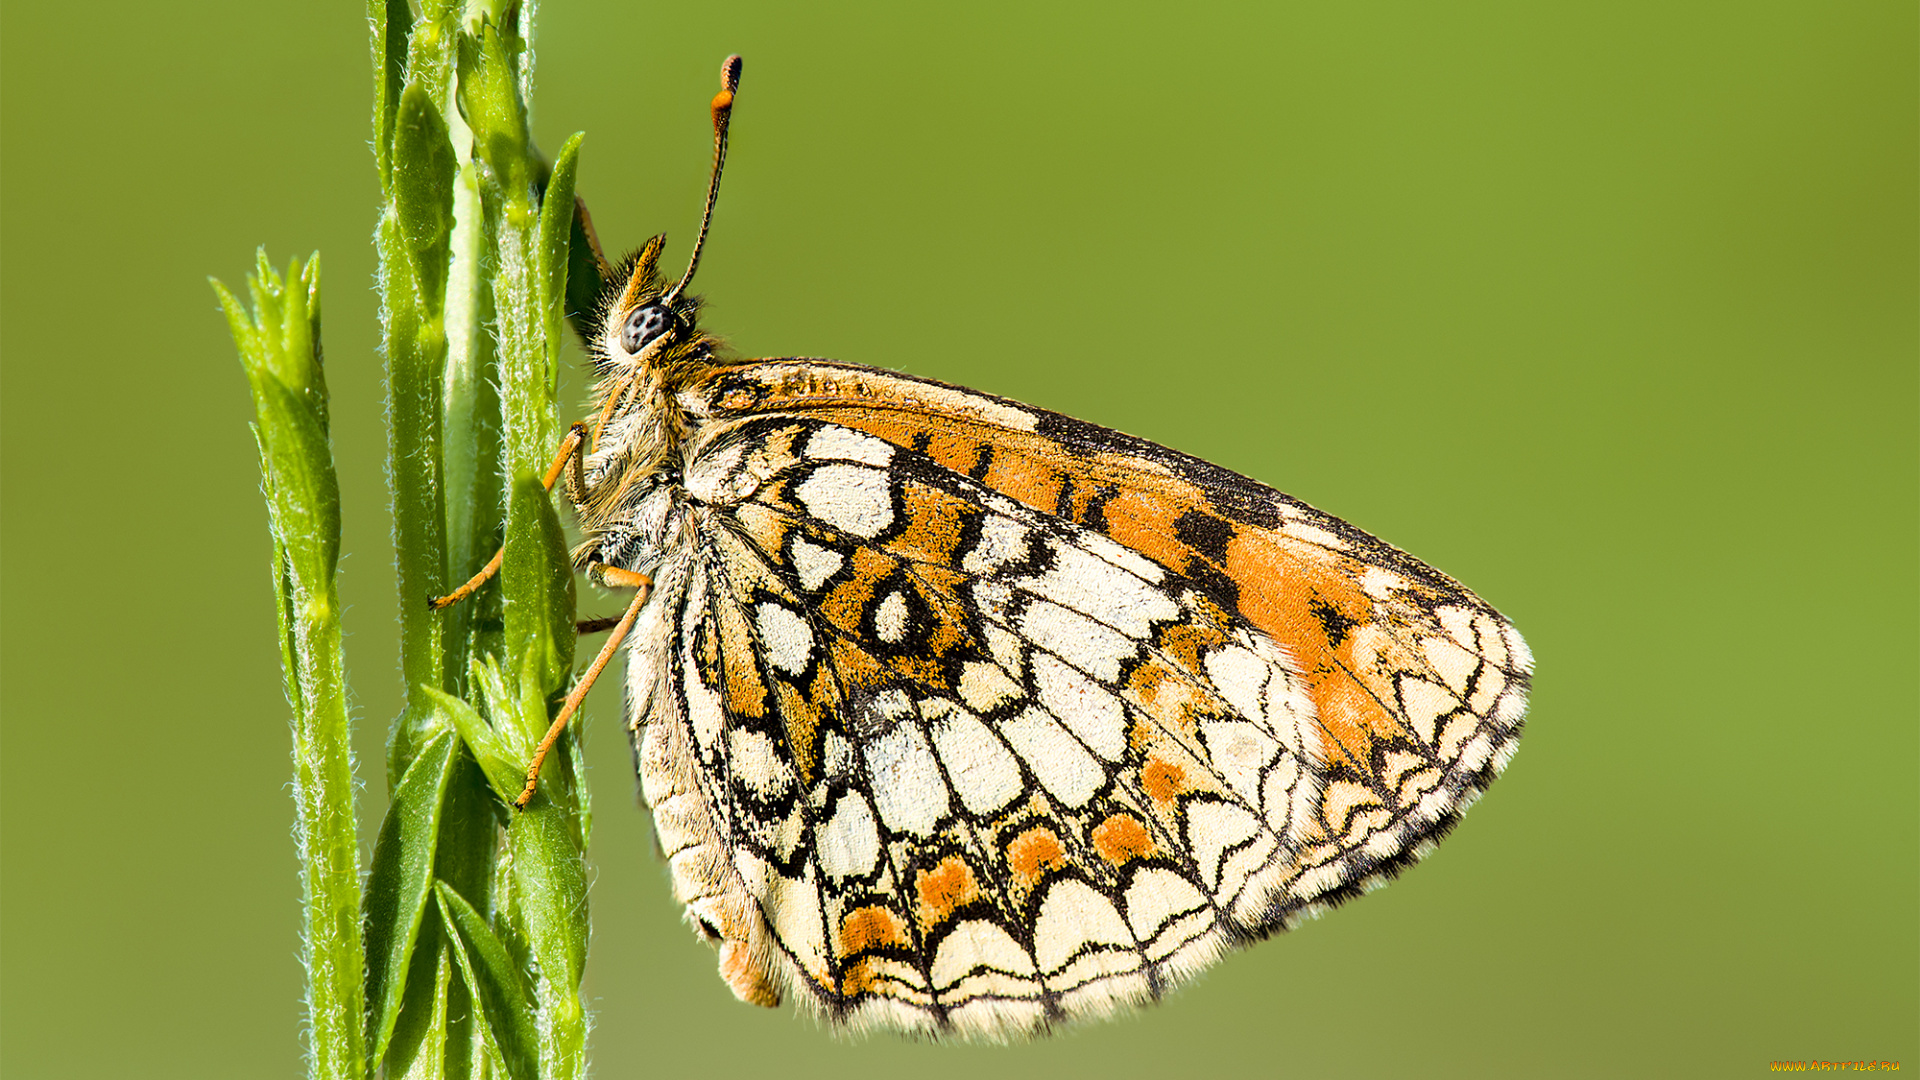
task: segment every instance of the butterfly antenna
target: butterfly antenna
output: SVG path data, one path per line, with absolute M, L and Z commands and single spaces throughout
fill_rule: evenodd
M 701 227 L 691 254 L 688 269 L 662 302 L 670 306 L 677 300 L 693 278 L 709 229 L 726 157 L 731 110 L 742 72 L 743 62 L 739 55 L 731 55 L 724 61 L 721 73 L 722 89 L 712 101 L 711 110 L 715 134 L 714 159 Z

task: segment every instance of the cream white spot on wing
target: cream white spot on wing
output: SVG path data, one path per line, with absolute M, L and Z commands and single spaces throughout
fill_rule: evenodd
M 1296 848 L 1304 846 L 1306 834 L 1312 826 L 1311 813 L 1319 795 L 1316 773 L 1302 771 L 1298 757 L 1287 756 L 1281 759 L 1268 773 L 1263 788 L 1264 817 L 1270 828 L 1283 836 L 1288 845 Z
M 931 729 L 934 746 L 962 803 L 974 815 L 986 815 L 1001 809 L 1022 793 L 1023 783 L 1018 763 L 1013 755 L 979 718 L 968 712 L 949 706 Z
M 831 818 L 819 829 L 817 858 L 824 873 L 837 880 L 870 875 L 875 867 L 880 853 L 880 841 L 875 821 L 866 801 L 856 790 L 840 799 Z
M 1220 865 L 1223 852 L 1252 838 L 1259 830 L 1260 822 L 1244 809 L 1229 803 L 1206 799 L 1189 802 L 1187 809 L 1187 833 L 1188 845 L 1208 887 L 1217 890 L 1220 882 Z
M 849 776 L 853 770 L 854 756 L 852 745 L 844 738 L 837 733 L 830 731 L 825 735 L 825 751 L 826 775 L 831 778 L 844 778 Z
M 1453 639 L 1464 648 L 1472 649 L 1476 647 L 1475 637 L 1472 627 L 1474 611 L 1464 607 L 1449 605 L 1438 609 L 1435 614 L 1442 626 Z
M 1439 749 L 1441 757 L 1456 758 L 1460 755 L 1460 748 L 1467 738 L 1479 728 L 1479 718 L 1462 710 L 1443 726 L 1439 740 Z
M 875 805 L 881 820 L 892 830 L 930 838 L 950 808 L 949 794 L 935 758 L 916 724 L 904 721 L 866 744 L 865 753 Z
M 1272 672 L 1270 665 L 1249 649 L 1236 645 L 1230 645 L 1208 654 L 1204 661 L 1209 677 L 1222 697 L 1245 717 L 1262 722 L 1266 721 L 1264 687 Z
M 1345 781 L 1338 781 L 1328 786 L 1323 797 L 1322 810 L 1323 818 L 1331 832 L 1337 835 L 1353 826 L 1356 814 L 1360 811 L 1381 805 L 1375 793 L 1365 786 Z
M 819 890 L 810 865 L 799 879 L 787 877 L 742 847 L 734 851 L 735 867 L 750 892 L 758 899 L 775 935 L 805 971 L 824 976 L 826 972 L 824 931 Z
M 1468 701 L 1468 706 L 1472 711 L 1485 715 L 1490 713 L 1496 700 L 1506 687 L 1506 680 L 1499 668 L 1489 665 L 1483 668 L 1472 696 Z
M 1478 665 L 1478 657 L 1447 638 L 1438 635 L 1425 638 L 1421 642 L 1424 655 L 1432 669 L 1456 696 L 1464 696 L 1469 679 Z
M 1022 587 L 1082 614 L 1088 615 L 1134 638 L 1147 638 L 1155 623 L 1174 620 L 1182 615 L 1178 606 L 1170 597 L 1131 574 L 1074 546 L 1057 543 L 1052 545 L 1052 566 L 1046 573 L 1021 580 Z
M 791 542 L 791 558 L 800 583 L 805 590 L 811 592 L 819 590 L 826 580 L 841 569 L 846 561 L 839 552 L 816 545 L 798 536 Z
M 867 718 L 881 730 L 889 729 L 895 724 L 912 717 L 915 713 L 914 701 L 903 689 L 891 688 L 876 695 L 868 702 L 865 710 Z
M 1005 582 L 990 578 L 982 578 L 972 583 L 970 590 L 974 606 L 981 611 L 995 613 L 1004 611 L 1010 603 L 1013 596 L 1011 586 Z
M 968 661 L 963 666 L 958 688 L 961 698 L 968 707 L 978 712 L 990 712 L 1006 702 L 1024 696 L 1024 691 L 998 665 L 983 661 Z
M 1089 530 L 1077 538 L 1077 542 L 1102 559 L 1151 583 L 1158 584 L 1165 580 L 1166 572 L 1160 565 L 1100 533 Z
M 797 676 L 805 672 L 814 644 L 812 629 L 802 617 L 784 607 L 769 601 L 758 605 L 756 622 L 762 644 L 771 663 L 788 674 Z
M 816 469 L 795 488 L 795 496 L 811 515 L 826 523 L 858 537 L 872 539 L 892 524 L 894 516 L 886 473 L 877 470 L 849 464 L 827 464 Z
M 1401 703 L 1407 719 L 1417 734 L 1428 744 L 1434 743 L 1437 737 L 1436 721 L 1442 716 L 1456 708 L 1458 701 L 1443 687 L 1425 679 L 1413 676 L 1402 676 L 1399 681 Z
M 944 989 L 952 986 L 965 976 L 980 968 L 1021 975 L 1032 975 L 1035 971 L 1034 962 L 1020 945 L 999 925 L 983 920 L 967 920 L 960 923 L 942 940 L 931 969 L 931 981 L 935 987 Z
M 971 574 L 980 575 L 994 573 L 1008 563 L 1026 558 L 1031 535 L 1028 529 L 1012 517 L 990 514 L 983 520 L 980 538 L 963 558 L 962 569 Z
M 1475 618 L 1475 627 L 1477 631 L 1481 654 L 1493 665 L 1504 668 L 1509 667 L 1509 658 L 1503 635 L 1494 619 L 1486 614 Z
M 1280 743 L 1252 723 L 1242 720 L 1206 720 L 1199 725 L 1200 734 L 1207 748 L 1213 769 L 1227 782 L 1230 789 L 1251 805 L 1260 805 L 1261 774 L 1280 752 Z
M 1086 749 L 1041 708 L 1030 708 L 1000 725 L 1000 732 L 1048 792 L 1068 808 L 1076 809 L 1084 805 L 1104 786 L 1106 774 Z
M 1082 948 L 1093 943 L 1129 947 L 1134 943 L 1125 922 L 1112 903 L 1089 885 L 1076 879 L 1064 878 L 1055 883 L 1043 901 L 1034 931 L 1036 959 L 1041 969 L 1048 972 L 1058 972 Z
M 795 778 L 790 767 L 778 754 L 771 739 L 760 731 L 735 726 L 728 734 L 728 760 L 731 773 L 764 799 L 783 794 L 791 787 Z
M 908 627 L 908 608 L 903 594 L 896 590 L 888 593 L 875 610 L 874 620 L 876 632 L 880 639 L 890 644 L 897 644 L 905 638 Z
M 1041 703 L 1088 746 L 1108 761 L 1119 762 L 1127 751 L 1125 710 L 1123 704 L 1115 695 L 1088 679 L 1078 671 L 1051 656 L 1040 654 L 1034 658 L 1033 675 Z
M 1034 601 L 1018 617 L 1018 627 L 1035 646 L 1053 653 L 1103 682 L 1116 682 L 1119 678 L 1122 664 L 1137 654 L 1137 642 L 1108 627 L 1076 612 L 1046 601 Z
M 1426 761 L 1423 757 L 1400 750 L 1390 750 L 1384 756 L 1383 763 L 1379 776 L 1381 783 L 1386 787 L 1398 789 L 1407 774 L 1424 766 Z
M 812 459 L 849 460 L 877 467 L 885 467 L 893 460 L 894 447 L 881 439 L 839 426 L 827 426 L 819 429 L 808 440 L 804 454 Z
M 1335 534 L 1300 520 L 1292 520 L 1282 524 L 1281 531 L 1287 535 L 1330 550 L 1343 551 L 1347 549 L 1347 543 Z
M 704 754 L 710 755 L 717 751 L 720 733 L 724 726 L 724 711 L 717 696 L 701 677 L 699 664 L 694 653 L 694 644 L 698 637 L 691 628 L 703 621 L 709 600 L 707 580 L 704 575 L 695 575 L 689 591 L 687 614 L 688 631 L 682 635 L 680 662 L 687 703 L 687 717 L 694 734 L 696 744 Z M 709 624 L 708 630 L 716 629 Z
M 990 650 L 996 662 L 1006 673 L 1018 679 L 1025 670 L 1024 658 L 1025 647 L 1018 637 L 996 623 L 989 622 L 984 625 L 985 636 Z
M 1369 566 L 1362 575 L 1360 584 L 1363 592 L 1375 600 L 1389 600 L 1393 593 L 1406 588 L 1409 582 L 1403 576 L 1376 566 Z
M 1136 936 L 1143 941 L 1149 940 L 1174 918 L 1205 907 L 1208 900 L 1194 885 L 1174 872 L 1165 868 L 1151 867 L 1137 873 L 1125 893 L 1126 915 Z

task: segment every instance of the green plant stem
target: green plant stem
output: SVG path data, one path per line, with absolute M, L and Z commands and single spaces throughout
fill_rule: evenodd
M 541 478 L 559 437 L 555 397 L 575 221 L 572 184 L 580 137 L 570 139 L 551 168 L 532 144 L 526 119 L 532 67 L 531 6 L 514 0 L 422 0 L 417 15 L 396 0 L 368 0 L 376 66 L 375 149 L 384 199 L 377 240 L 389 386 L 390 458 L 406 706 L 390 730 L 387 773 L 394 796 L 368 879 L 368 961 L 375 976 L 366 1025 L 371 1056 L 392 1076 L 464 1075 L 479 1066 L 505 1076 L 584 1077 L 587 1021 L 578 993 L 587 944 L 585 852 L 590 812 L 574 732 L 561 740 L 543 768 L 539 793 L 527 812 L 506 811 L 573 674 L 574 582 L 564 532 Z M 504 566 L 496 578 L 459 604 L 432 612 L 427 601 L 468 579 L 504 544 Z
M 353 767 L 336 579 L 339 548 L 339 498 L 329 439 L 327 394 L 320 359 L 320 284 L 318 255 L 280 277 L 261 254 L 249 284 L 253 307 L 251 318 L 228 289 L 215 282 L 252 391 L 273 544 L 274 583 L 287 696 L 291 705 L 296 829 L 303 883 L 303 960 L 306 968 L 310 1076 L 332 1080 L 364 1075 L 361 923 Z

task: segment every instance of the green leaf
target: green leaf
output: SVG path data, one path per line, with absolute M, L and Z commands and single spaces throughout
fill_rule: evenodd
M 509 512 L 501 586 L 505 605 L 506 647 L 509 656 L 535 656 L 540 660 L 536 682 L 542 697 L 564 686 L 572 670 L 576 601 L 574 580 L 565 537 L 551 499 L 537 477 L 516 477 Z
M 529 157 L 529 138 L 525 103 L 518 93 L 517 69 L 509 46 L 493 23 L 483 21 L 472 33 L 461 33 L 458 49 L 458 100 L 461 113 L 474 136 L 476 157 L 486 165 L 510 219 L 527 214 L 531 208 L 533 170 Z
M 385 1053 L 404 999 L 406 978 L 433 883 L 436 846 L 444 802 L 459 744 L 451 729 L 430 740 L 396 786 L 374 853 L 366 890 L 365 912 L 368 983 L 368 1043 L 371 1060 L 377 1063 Z
M 407 85 L 399 106 L 394 137 L 393 197 L 424 310 L 437 317 L 444 308 L 453 217 L 454 180 L 458 167 L 448 128 L 428 90 L 416 82 Z
M 393 153 L 393 122 L 405 76 L 405 67 L 413 15 L 407 0 L 367 0 L 368 17 L 371 33 L 374 71 L 374 143 L 377 165 L 383 190 L 388 187 Z
M 447 285 L 448 349 L 444 377 L 443 482 L 446 495 L 448 562 L 455 578 L 465 578 L 480 569 L 498 549 L 504 534 L 505 482 L 500 466 L 501 404 L 489 277 L 479 265 L 487 245 L 477 164 L 467 160 L 455 180 L 455 231 L 452 242 L 453 271 Z M 447 633 L 447 671 L 464 675 L 471 652 L 498 651 L 502 608 L 498 588 L 491 588 L 440 614 Z
M 386 1050 L 387 1076 L 419 1080 L 465 1080 L 472 1073 L 449 1062 L 450 1053 L 471 1043 L 470 1033 L 464 1040 L 453 1030 L 459 1010 L 466 1000 L 464 984 L 454 977 L 456 966 L 442 921 L 437 917 L 422 924 L 419 944 L 406 980 L 408 1003 L 414 1007 L 402 1011 Z
M 286 549 L 294 577 L 294 604 L 318 602 L 317 583 L 331 582 L 338 559 L 340 527 L 339 492 L 328 435 L 317 416 L 302 399 L 271 376 L 252 379 L 258 425 L 265 448 L 268 496 L 274 531 Z
M 519 739 L 503 738 L 503 732 L 483 719 L 466 701 L 434 688 L 425 688 L 438 715 L 450 722 L 472 754 L 494 791 L 509 800 L 518 795 L 524 784 L 524 775 L 529 754 L 518 750 Z
M 442 617 L 429 610 L 428 600 L 447 590 L 445 519 L 441 481 L 441 415 L 446 339 L 437 322 L 428 319 L 419 304 L 404 232 L 396 209 L 390 204 L 377 229 L 383 346 L 387 357 L 389 461 L 403 682 L 410 692 L 405 710 L 390 726 L 387 765 L 388 783 L 396 785 L 422 744 L 431 738 L 431 707 L 420 691 L 421 686 L 448 687 Z
M 603 265 L 602 254 L 596 248 L 584 202 L 576 198 L 570 231 L 569 266 L 565 297 L 565 314 L 575 332 L 584 340 L 590 340 L 599 330 L 590 322 L 604 286 L 604 274 L 612 268 Z
M 477 1000 L 484 1018 L 483 1032 L 508 1075 L 516 1080 L 534 1080 L 539 1074 L 539 1036 L 532 1019 L 535 1002 L 522 973 L 505 946 L 481 916 L 445 882 L 436 882 L 435 891 L 448 935 L 460 944 L 455 953 L 463 978 Z
M 567 140 L 555 160 L 542 200 L 539 231 L 539 256 L 545 280 L 545 320 L 548 351 L 548 374 L 550 379 L 557 379 L 567 311 L 568 281 L 571 247 L 576 215 L 575 182 L 578 156 L 585 134 L 577 132 Z
M 589 931 L 586 865 L 573 814 L 551 802 L 538 803 L 514 817 L 507 830 L 514 888 L 519 898 L 528 949 L 533 959 L 549 1073 L 572 1076 L 584 1072 L 586 1022 L 578 991 L 586 957 Z
M 539 898 L 539 902 L 525 902 L 529 928 L 529 943 L 544 975 L 553 983 L 569 989 L 577 987 L 584 969 L 589 933 L 587 877 L 580 839 L 567 813 L 548 804 L 514 815 L 508 830 L 515 886 L 526 898 Z

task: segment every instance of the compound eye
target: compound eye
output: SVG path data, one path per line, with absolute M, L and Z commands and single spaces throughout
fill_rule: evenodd
M 673 324 L 673 316 L 664 305 L 654 304 L 637 309 L 629 315 L 621 331 L 621 345 L 629 355 L 637 355 L 649 344 L 667 332 Z

